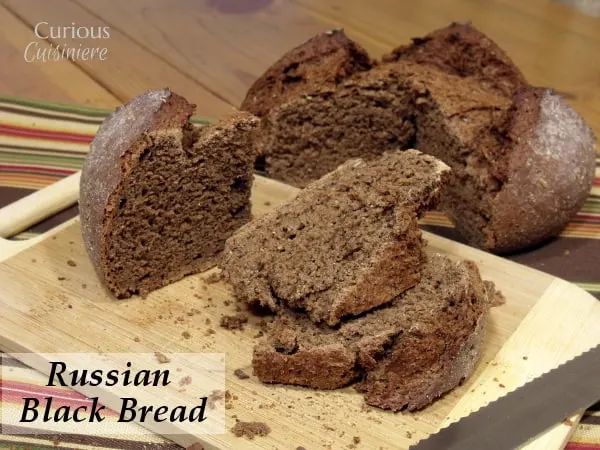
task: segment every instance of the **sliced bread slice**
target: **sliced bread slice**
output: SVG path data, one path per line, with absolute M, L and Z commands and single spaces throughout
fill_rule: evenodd
M 323 389 L 332 389 L 345 386 L 354 381 L 360 381 L 355 388 L 363 393 L 367 404 L 396 411 L 404 409 L 413 410 L 424 407 L 471 375 L 480 354 L 490 302 L 484 284 L 474 263 L 466 261 L 454 262 L 443 256 L 433 253 L 424 264 L 420 283 L 399 296 L 391 303 L 358 317 L 345 320 L 336 328 L 312 322 L 306 314 L 283 309 L 271 325 L 266 339 L 255 346 L 253 357 L 254 372 L 262 382 L 299 385 Z
M 334 325 L 347 315 L 357 315 L 391 300 L 400 293 L 418 283 L 423 243 L 416 219 L 427 209 L 436 205 L 442 184 L 448 175 L 448 167 L 439 160 L 414 150 L 403 152 L 390 152 L 373 161 L 350 160 L 331 173 L 311 184 L 294 199 L 246 225 L 228 239 L 221 263 L 225 277 L 232 285 L 236 298 L 249 304 L 259 304 L 275 311 L 284 306 L 308 311 L 312 319 Z

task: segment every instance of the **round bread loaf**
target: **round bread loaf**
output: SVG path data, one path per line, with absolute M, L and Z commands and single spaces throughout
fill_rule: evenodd
M 103 122 L 94 139 L 83 167 L 80 186 L 80 202 L 81 226 L 85 247 L 100 279 L 115 296 L 123 298 L 139 293 L 143 295 L 191 273 L 207 269 L 215 264 L 215 259 L 234 230 L 248 221 L 250 216 L 250 189 L 252 181 L 252 167 L 255 157 L 249 134 L 259 120 L 247 113 L 239 113 L 222 122 L 206 127 L 195 127 L 188 121 L 196 106 L 166 89 L 143 93 L 118 109 Z
M 329 172 L 349 158 L 375 159 L 387 150 L 415 148 L 439 158 L 452 168 L 453 175 L 443 192 L 442 208 L 470 244 L 498 253 L 512 252 L 541 243 L 560 232 L 585 201 L 594 177 L 595 137 L 583 120 L 561 97 L 549 90 L 529 86 L 520 72 L 498 46 L 470 25 L 452 24 L 393 52 L 384 59 L 388 62 L 330 82 L 330 73 L 337 67 L 311 60 L 310 70 L 304 68 L 304 59 L 293 61 L 291 52 L 272 66 L 260 80 L 271 77 L 285 65 L 308 74 L 295 89 L 279 96 L 277 89 L 267 89 L 268 100 L 263 109 L 256 105 L 252 107 L 263 115 L 257 139 L 257 146 L 267 175 L 301 187 Z M 260 82 L 252 87 L 252 97 L 260 102 Z

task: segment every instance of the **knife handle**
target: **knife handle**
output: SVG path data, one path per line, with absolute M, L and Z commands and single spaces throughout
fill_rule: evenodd
M 65 209 L 78 201 L 79 193 L 79 184 L 81 172 L 73 174 L 0 209 L 0 262 L 44 239 L 48 234 L 54 232 L 56 228 L 48 231 L 34 238 L 18 241 L 11 241 L 4 239 L 20 232 L 50 216 Z

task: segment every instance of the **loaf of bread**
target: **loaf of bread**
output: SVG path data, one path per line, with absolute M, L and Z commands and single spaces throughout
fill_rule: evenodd
M 207 127 L 195 127 L 188 121 L 196 107 L 167 89 L 143 93 L 114 112 L 104 121 L 93 141 L 82 171 L 80 190 L 81 227 L 85 246 L 100 279 L 116 297 L 125 298 L 137 293 L 142 295 L 192 273 L 208 269 L 215 264 L 227 238 L 250 219 L 250 197 L 253 163 L 256 156 L 250 135 L 259 120 L 247 113 L 238 113 L 223 121 Z
M 244 226 L 228 239 L 221 263 L 225 279 L 231 283 L 237 299 L 249 304 L 259 304 L 274 311 L 284 307 L 307 310 L 313 321 L 336 325 L 344 316 L 360 314 L 389 301 L 418 282 L 423 258 L 421 234 L 417 225 L 417 218 L 427 209 L 435 206 L 439 197 L 440 186 L 447 181 L 448 167 L 441 161 L 413 150 L 402 152 L 391 152 L 373 161 L 351 160 L 301 191 L 296 198 Z
M 388 150 L 415 148 L 439 158 L 453 169 L 453 176 L 444 190 L 442 207 L 469 243 L 497 253 L 511 252 L 541 243 L 560 232 L 585 201 L 594 177 L 595 138 L 581 117 L 558 95 L 548 89 L 531 87 L 509 58 L 489 39 L 470 25 L 452 24 L 393 52 L 385 57 L 385 63 L 338 78 L 336 83 L 323 82 L 332 68 L 324 63 L 319 70 L 311 64 L 310 77 L 293 95 L 283 95 L 278 103 L 276 92 L 270 91 L 268 108 L 264 109 L 256 144 L 268 175 L 301 187 L 329 172 L 349 158 L 373 159 Z M 293 64 L 290 55 L 285 55 L 286 64 Z M 253 98 L 260 99 L 255 84 Z M 323 39 L 322 34 L 311 41 Z
M 263 382 L 300 385 L 323 389 L 335 389 L 357 381 L 356 389 L 363 393 L 367 404 L 395 411 L 406 409 L 411 411 L 424 407 L 471 375 L 479 358 L 485 331 L 489 306 L 488 295 L 475 265 L 470 262 L 453 262 L 442 255 L 429 255 L 424 266 L 419 284 L 396 298 L 389 304 L 356 318 L 344 319 L 337 329 L 312 322 L 305 313 L 282 309 L 271 326 L 266 338 L 254 348 L 253 365 L 256 376 Z

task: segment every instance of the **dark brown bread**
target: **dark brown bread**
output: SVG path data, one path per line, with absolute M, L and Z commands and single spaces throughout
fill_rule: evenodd
M 594 165 L 594 138 L 588 126 L 560 97 L 548 90 L 527 87 L 518 89 L 514 98 L 492 92 L 474 77 L 462 77 L 444 72 L 433 66 L 406 60 L 400 60 L 357 73 L 331 90 L 324 89 L 311 95 L 291 100 L 273 109 L 261 122 L 256 144 L 266 157 L 266 173 L 299 187 L 347 159 L 360 156 L 368 160 L 389 149 L 413 146 L 444 161 L 454 170 L 444 190 L 442 207 L 471 244 L 499 253 L 511 252 L 540 243 L 558 233 L 583 204 L 593 181 Z
M 262 119 L 256 143 L 259 153 L 266 156 L 264 169 L 268 175 L 292 185 L 301 187 L 333 170 L 345 161 L 352 158 L 372 159 L 378 157 L 386 151 L 410 147 L 414 143 L 415 131 L 413 120 L 415 93 L 392 73 L 382 76 L 379 67 L 369 71 L 358 73 L 334 87 L 316 86 L 314 91 L 288 101 L 274 108 Z
M 387 70 L 398 72 L 397 77 L 413 80 L 423 94 L 419 96 L 416 114 L 417 145 L 421 150 L 442 160 L 452 168 L 452 174 L 443 192 L 441 207 L 447 213 L 463 236 L 472 244 L 499 253 L 511 252 L 541 243 L 560 232 L 586 200 L 594 177 L 594 136 L 583 120 L 561 97 L 546 89 L 529 87 L 518 90 L 513 100 L 501 95 L 494 95 L 471 78 L 459 78 L 419 64 L 403 61 L 388 65 Z
M 514 251 L 543 242 L 559 233 L 582 207 L 591 189 L 595 172 L 595 138 L 592 131 L 579 114 L 568 105 L 561 96 L 549 89 L 539 88 L 526 88 L 518 91 L 505 132 L 500 136 L 510 147 L 507 168 L 507 179 L 495 198 L 488 230 L 494 236 L 491 248 L 500 253 Z
M 442 72 L 435 68 L 410 61 L 384 65 L 380 70 L 382 77 L 394 72 L 394 77 L 404 80 L 418 93 L 415 110 L 417 135 L 415 144 L 423 151 L 441 159 L 452 168 L 452 173 L 443 191 L 441 209 L 448 214 L 460 232 L 471 244 L 491 250 L 496 250 L 497 241 L 489 228 L 489 223 L 494 211 L 494 199 L 508 177 L 508 161 L 510 157 L 510 147 L 503 138 L 502 130 L 509 119 L 512 102 L 504 96 L 492 94 L 473 78 L 462 78 Z
M 595 139 L 590 129 L 574 110 L 551 90 L 530 87 L 517 67 L 495 43 L 471 25 L 454 23 L 393 51 L 384 57 L 385 64 L 366 69 L 364 64 L 350 76 L 336 77 L 337 72 L 317 58 L 313 59 L 298 91 L 286 90 L 284 95 L 258 82 L 253 88 L 254 109 L 263 115 L 256 143 L 261 155 L 260 167 L 270 176 L 301 188 L 351 158 L 373 159 L 390 149 L 418 148 L 443 160 L 454 170 L 444 194 L 443 208 L 470 244 L 499 253 L 507 253 L 539 244 L 559 233 L 583 204 L 590 190 L 594 173 Z M 281 69 L 292 61 L 286 58 L 272 66 Z M 274 80 L 273 73 L 262 78 Z
M 334 87 L 341 81 L 356 72 L 367 70 L 371 67 L 372 63 L 366 51 L 353 41 L 347 38 L 342 29 L 337 29 L 324 32 L 313 37 L 306 42 L 287 53 L 277 61 L 251 86 L 240 108 L 263 118 L 273 107 L 286 101 L 286 100 L 321 87 Z
M 224 276 L 232 285 L 237 299 L 250 304 L 259 304 L 275 311 L 284 306 L 308 311 L 312 319 L 334 325 L 347 315 L 356 315 L 392 300 L 396 295 L 417 283 L 423 256 L 421 234 L 417 226 L 417 217 L 437 202 L 440 186 L 448 175 L 447 166 L 434 158 L 413 151 L 391 152 L 374 161 L 351 160 L 300 192 L 296 198 L 238 230 L 227 242 L 220 265 Z
M 475 264 L 468 262 L 454 262 L 440 255 L 430 255 L 423 269 L 421 280 L 418 285 L 400 295 L 389 305 L 370 312 L 358 318 L 344 320 L 337 329 L 313 323 L 306 314 L 283 309 L 272 324 L 267 339 L 255 346 L 253 358 L 254 372 L 262 382 L 293 384 L 325 389 L 339 388 L 359 379 L 357 389 L 364 393 L 367 404 L 397 411 L 403 409 L 414 410 L 424 407 L 471 375 L 480 354 L 489 308 L 488 296 Z
M 187 121 L 196 107 L 167 89 L 144 93 L 117 110 L 104 121 L 93 141 L 82 171 L 80 190 L 81 227 L 86 248 L 100 279 L 115 296 L 122 298 L 138 293 L 143 295 L 189 274 L 210 268 L 232 232 L 248 221 L 250 214 L 249 196 L 252 179 L 252 166 L 255 155 L 249 135 L 259 120 L 246 113 L 237 113 L 225 121 L 203 128 L 196 128 Z
M 453 23 L 448 26 L 434 31 L 423 37 L 413 39 L 412 45 L 402 46 L 395 49 L 389 54 L 383 57 L 383 62 L 394 62 L 400 60 L 410 60 L 424 64 L 432 65 L 447 73 L 463 77 L 474 77 L 489 90 L 498 94 L 512 97 L 518 89 L 528 86 L 524 76 L 512 61 L 497 44 L 469 23 Z

